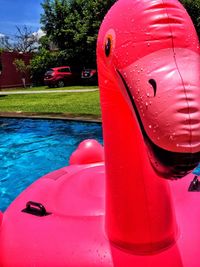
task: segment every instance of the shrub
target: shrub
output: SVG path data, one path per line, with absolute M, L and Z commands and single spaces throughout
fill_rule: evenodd
M 41 49 L 33 58 L 30 63 L 31 72 L 32 80 L 34 85 L 41 85 L 43 82 L 43 78 L 45 73 L 49 68 L 58 66 L 59 65 L 57 61 L 57 53 L 55 52 L 51 52 L 45 49 Z

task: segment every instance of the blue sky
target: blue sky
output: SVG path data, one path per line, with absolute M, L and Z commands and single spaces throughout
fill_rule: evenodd
M 29 28 L 30 26 L 33 31 L 37 31 L 40 27 L 40 15 L 42 12 L 42 8 L 40 4 L 43 0 L 0 0 L 0 34 L 13 35 L 16 33 L 16 25 L 19 26 L 27 25 Z

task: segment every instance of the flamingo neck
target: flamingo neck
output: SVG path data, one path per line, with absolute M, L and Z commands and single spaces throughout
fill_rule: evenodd
M 151 254 L 164 249 L 172 245 L 176 241 L 177 229 L 176 222 L 171 199 L 171 195 L 168 183 L 165 179 L 158 177 L 151 166 L 148 158 L 147 151 L 139 126 L 132 111 L 123 98 L 120 90 L 113 90 L 112 92 L 107 89 L 101 91 L 101 100 L 103 123 L 105 153 L 106 171 L 106 229 L 109 240 L 123 249 L 127 249 L 137 254 Z

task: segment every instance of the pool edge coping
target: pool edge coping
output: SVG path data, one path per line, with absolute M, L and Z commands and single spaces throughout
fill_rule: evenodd
M 0 118 L 21 118 L 41 119 L 48 119 L 57 120 L 55 119 L 61 120 L 78 121 L 91 122 L 100 123 L 102 122 L 101 117 L 102 116 L 94 115 L 80 115 L 76 114 L 60 113 L 59 114 L 53 113 L 39 113 L 29 112 L 31 113 L 25 112 L 0 112 Z

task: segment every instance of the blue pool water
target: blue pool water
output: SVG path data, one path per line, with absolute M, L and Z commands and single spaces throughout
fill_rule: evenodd
M 60 120 L 50 120 L 16 119 L 12 119 L 0 118 L 0 210 L 4 211 L 17 195 L 35 180 L 47 173 L 62 167 L 68 165 L 68 161 L 71 154 L 82 140 L 90 138 L 95 139 L 102 143 L 102 131 L 101 124 L 95 123 L 76 122 Z
M 198 175 L 196 176 L 200 176 L 200 163 L 195 170 L 194 169 L 193 174 Z

